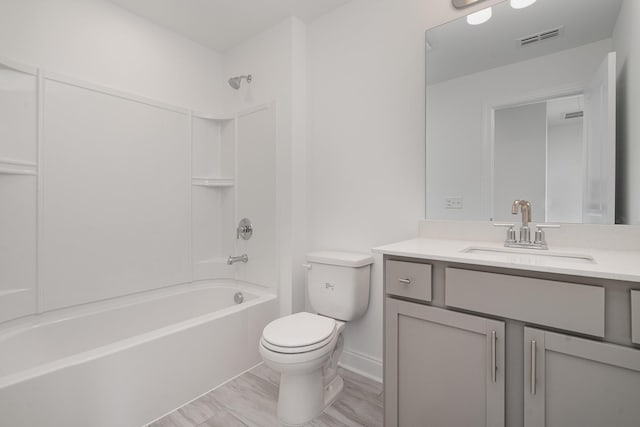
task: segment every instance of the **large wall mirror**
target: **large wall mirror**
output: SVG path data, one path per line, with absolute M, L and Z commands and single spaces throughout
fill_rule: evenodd
M 640 38 L 630 35 L 640 21 L 638 0 L 537 0 L 522 9 L 522 2 L 505 1 L 473 16 L 464 17 L 426 31 L 426 218 L 431 219 L 512 221 L 511 203 L 518 198 L 533 202 L 533 222 L 578 223 L 640 223 L 640 209 L 640 179 L 635 173 L 634 163 L 640 164 L 640 157 L 633 160 L 636 125 L 631 114 L 640 100 L 628 94 L 629 88 L 637 88 L 640 71 L 632 68 L 640 55 Z

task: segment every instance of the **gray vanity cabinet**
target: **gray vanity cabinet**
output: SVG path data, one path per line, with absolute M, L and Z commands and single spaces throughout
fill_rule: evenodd
M 447 262 L 385 256 L 385 338 L 384 351 L 385 427 L 505 426 L 510 427 L 640 427 L 640 349 L 632 345 L 640 341 L 640 291 L 638 283 L 455 264 Z
M 505 322 L 386 297 L 385 346 L 385 427 L 448 426 L 503 427 L 505 422 L 504 369 Z
M 640 356 L 636 349 L 525 327 L 524 335 L 525 359 L 525 427 L 600 427 L 605 426 L 628 427 L 636 427 L 640 425 Z

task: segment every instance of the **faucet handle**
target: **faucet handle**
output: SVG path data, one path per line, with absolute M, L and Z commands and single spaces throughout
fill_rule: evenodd
M 560 228 L 560 225 L 544 224 L 537 224 L 535 233 L 534 244 L 537 244 L 546 246 L 546 242 L 544 230 L 546 228 Z
M 238 239 L 243 238 L 241 239 L 247 240 L 252 237 L 253 230 L 253 226 L 251 222 L 248 218 L 244 218 L 240 221 L 236 231 L 237 233 L 236 238 Z
M 510 243 L 515 243 L 516 241 L 516 233 L 514 227 L 516 225 L 509 223 L 494 223 L 493 226 L 498 227 L 506 227 L 507 229 L 507 233 L 506 237 L 505 244 Z

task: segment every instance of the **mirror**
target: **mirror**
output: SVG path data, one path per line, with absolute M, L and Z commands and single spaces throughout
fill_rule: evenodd
M 625 91 L 636 77 L 628 69 L 640 39 L 630 35 L 640 10 L 635 0 L 538 0 L 528 7 L 516 9 L 507 1 L 493 6 L 490 20 L 478 25 L 470 25 L 465 17 L 426 31 L 426 219 L 514 221 L 510 204 L 517 199 L 530 200 L 533 206 L 532 222 L 601 223 L 639 223 L 640 191 L 633 192 L 634 159 L 625 155 L 633 152 L 631 143 L 635 125 L 626 120 L 629 109 L 639 101 L 626 96 Z

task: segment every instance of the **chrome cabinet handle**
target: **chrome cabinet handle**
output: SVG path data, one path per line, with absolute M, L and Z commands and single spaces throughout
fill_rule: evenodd
M 495 383 L 497 380 L 497 369 L 496 352 L 497 336 L 496 331 L 492 331 L 491 334 L 492 345 L 491 352 L 491 358 L 492 368 L 491 366 L 492 372 L 491 371 L 492 376 L 492 381 Z
M 407 285 L 412 283 L 411 279 L 407 278 L 400 278 L 399 277 L 398 282 L 403 284 L 407 284 Z
M 531 386 L 530 393 L 533 395 L 537 394 L 536 393 L 536 341 L 532 339 L 531 344 L 531 379 L 530 377 Z

